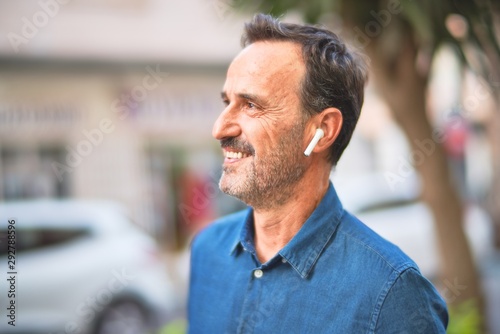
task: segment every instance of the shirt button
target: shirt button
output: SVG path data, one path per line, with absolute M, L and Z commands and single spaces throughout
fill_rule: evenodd
M 283 263 L 287 263 L 287 260 L 284 258 L 282 258 L 281 261 Z
M 259 269 L 258 269 L 254 271 L 254 277 L 259 278 L 261 278 L 263 275 L 263 271 Z

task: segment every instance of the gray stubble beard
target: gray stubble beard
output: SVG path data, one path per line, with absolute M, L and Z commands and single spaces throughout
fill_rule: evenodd
M 277 149 L 277 154 L 268 155 L 257 168 L 254 155 L 252 161 L 247 171 L 241 170 L 230 170 L 231 166 L 223 168 L 223 173 L 219 182 L 220 189 L 227 194 L 236 198 L 258 210 L 268 210 L 281 206 L 290 200 L 293 195 L 294 188 L 297 183 L 304 175 L 306 168 L 303 162 L 300 161 L 303 155 L 301 145 L 298 145 L 298 138 L 302 138 L 304 124 L 297 124 L 287 133 L 286 138 L 280 142 Z M 244 178 L 243 183 L 239 182 L 224 186 L 223 181 L 224 177 L 229 177 L 231 172 L 240 173 L 240 178 Z M 236 174 L 232 177 L 238 177 Z

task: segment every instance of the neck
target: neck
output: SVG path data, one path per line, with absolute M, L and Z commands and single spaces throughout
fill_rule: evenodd
M 304 176 L 291 190 L 291 196 L 288 201 L 278 207 L 270 209 L 262 209 L 254 208 L 255 246 L 258 258 L 261 263 L 267 262 L 293 238 L 319 204 L 324 196 L 328 188 L 329 182 L 330 169 L 326 169 L 320 173 L 318 170 L 309 169 Z

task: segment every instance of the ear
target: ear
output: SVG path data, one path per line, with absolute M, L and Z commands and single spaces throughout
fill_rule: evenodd
M 324 135 L 322 139 L 321 138 L 312 152 L 318 153 L 322 152 L 327 151 L 334 142 L 338 136 L 342 127 L 343 121 L 343 117 L 341 112 L 339 109 L 331 107 L 324 110 L 316 116 L 317 127 L 320 128 L 324 131 Z

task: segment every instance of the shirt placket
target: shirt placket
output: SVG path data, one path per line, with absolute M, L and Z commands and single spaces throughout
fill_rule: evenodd
M 237 334 L 242 334 L 253 333 L 255 328 L 264 320 L 265 316 L 262 306 L 263 297 L 262 293 L 266 278 L 266 271 L 260 266 L 253 269 L 249 274 L 249 279 L 238 324 Z

